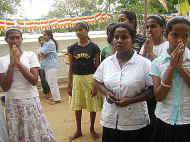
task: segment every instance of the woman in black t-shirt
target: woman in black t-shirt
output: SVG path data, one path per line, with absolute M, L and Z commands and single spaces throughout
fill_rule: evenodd
M 95 132 L 94 127 L 95 120 L 96 116 L 96 112 L 101 110 L 102 106 L 102 100 L 101 96 L 95 95 L 97 96 L 92 96 L 93 84 L 93 80 L 92 76 L 94 73 L 100 62 L 100 50 L 98 46 L 94 43 L 89 40 L 88 34 L 89 28 L 87 23 L 81 22 L 76 24 L 75 29 L 76 36 L 78 37 L 78 42 L 68 47 L 69 63 L 68 87 L 68 92 L 69 96 L 73 96 L 71 98 L 71 102 L 72 110 L 75 111 L 76 125 L 76 130 L 74 134 L 70 137 L 70 140 L 73 140 L 77 138 L 82 136 L 81 123 L 82 109 L 87 109 L 88 112 L 90 112 L 90 132 L 93 138 L 98 138 L 98 134 Z

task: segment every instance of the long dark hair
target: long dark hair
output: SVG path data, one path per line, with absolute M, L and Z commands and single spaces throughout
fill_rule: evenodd
M 58 51 L 58 44 L 56 40 L 54 39 L 53 34 L 51 30 L 45 30 L 44 33 L 46 33 L 50 38 L 51 39 L 54 41 L 56 48 L 57 53 Z

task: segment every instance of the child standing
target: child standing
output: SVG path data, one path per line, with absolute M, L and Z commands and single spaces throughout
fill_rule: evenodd
M 96 116 L 96 112 L 100 111 L 102 106 L 102 101 L 101 96 L 95 95 L 97 96 L 92 96 L 93 84 L 93 78 L 92 76 L 98 66 L 100 62 L 100 51 L 98 47 L 95 43 L 91 42 L 88 36 L 89 27 L 87 23 L 83 22 L 80 22 L 76 24 L 75 28 L 75 32 L 78 38 L 78 42 L 68 47 L 69 61 L 70 61 L 69 65 L 68 90 L 68 94 L 73 97 L 71 99 L 72 110 L 75 111 L 75 115 L 76 123 L 77 128 L 75 132 L 70 138 L 70 140 L 73 140 L 77 138 L 82 136 L 81 124 L 82 110 L 83 109 L 87 109 L 88 112 L 90 112 L 90 132 L 93 138 L 98 138 L 98 136 L 96 132 L 95 133 L 94 125 Z
M 43 64 L 43 68 L 44 68 L 47 81 L 50 88 L 50 89 L 52 96 L 52 100 L 51 104 L 53 105 L 54 104 L 61 103 L 61 98 L 58 83 L 57 73 L 58 67 L 58 54 L 57 56 L 58 47 L 57 43 L 54 38 L 51 30 L 45 30 L 43 33 L 43 37 L 45 42 L 44 43 L 42 47 L 41 47 L 39 51 L 40 51 L 40 55 L 43 56 L 43 60 L 42 60 L 41 64 Z
M 154 92 L 157 103 L 155 113 L 156 117 L 156 121 L 154 125 L 154 129 L 152 138 L 152 142 L 188 142 L 190 138 L 189 132 L 190 128 L 190 98 L 189 94 L 190 90 L 190 52 L 187 48 L 187 40 L 189 36 L 190 22 L 183 17 L 175 17 L 168 21 L 166 28 L 166 37 L 169 42 L 169 47 L 166 53 L 155 59 L 152 63 L 151 75 L 153 80 L 154 88 Z
M 8 128 L 9 141 L 12 142 L 53 142 L 55 141 L 52 130 L 49 128 L 47 120 L 42 110 L 36 85 L 38 80 L 38 75 L 39 63 L 36 55 L 32 52 L 28 52 L 24 51 L 20 48 L 23 40 L 21 31 L 16 28 L 11 28 L 6 31 L 5 39 L 8 44 L 10 50 L 10 54 L 7 55 L 1 58 L 0 63 L 0 80 L 1 80 L 0 84 L 3 90 L 7 92 L 6 97 L 6 113 Z
M 50 89 L 47 81 L 46 78 L 43 64 L 41 62 L 43 60 L 44 56 L 40 54 L 38 54 L 39 62 L 40 60 L 41 66 L 40 64 L 39 74 L 41 82 L 41 87 L 42 85 L 43 92 L 45 95 L 47 99 L 51 97 Z M 40 36 L 38 39 L 39 42 L 41 46 L 40 45 L 40 49 L 42 47 L 44 43 L 44 39 L 43 36 Z

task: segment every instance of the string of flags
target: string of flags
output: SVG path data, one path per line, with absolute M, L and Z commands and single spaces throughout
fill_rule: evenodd
M 80 21 L 84 21 L 91 25 L 104 22 L 108 20 L 112 17 L 112 15 L 107 13 L 97 13 L 96 15 L 79 17 L 71 18 L 61 18 L 46 19 L 30 20 L 14 19 L 10 19 L 0 18 L 0 31 L 4 31 L 7 28 L 14 26 L 18 27 L 22 31 L 26 31 L 30 32 L 35 31 L 41 31 L 49 29 L 62 29 L 71 28 L 75 25 L 74 24 Z

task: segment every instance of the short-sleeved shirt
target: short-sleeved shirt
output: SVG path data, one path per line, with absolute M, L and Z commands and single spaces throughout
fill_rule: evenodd
M 13 77 L 13 81 L 11 85 L 11 87 L 8 91 L 6 95 L 8 98 L 15 99 L 31 98 L 39 96 L 38 95 L 38 91 L 36 86 L 34 86 L 27 80 L 25 78 L 20 71 L 18 71 L 15 67 Z M 34 67 L 35 67 L 39 68 L 40 66 L 38 59 L 35 53 L 33 52 L 27 51 L 29 52 L 23 52 L 20 58 L 20 62 L 29 70 Z M 0 73 L 6 73 L 8 69 L 8 67 L 10 63 L 10 55 L 5 55 L 7 56 L 0 57 Z
M 155 113 L 156 117 L 160 119 L 166 123 L 173 125 L 176 124 L 190 124 L 190 88 L 177 70 L 174 70 L 173 78 L 172 82 L 172 86 L 169 91 L 167 95 L 164 99 L 164 100 L 157 102 Z M 150 75 L 159 77 L 162 80 L 164 78 L 164 74 L 168 67 L 170 63 L 170 56 L 168 53 L 164 55 L 162 55 L 154 60 L 153 59 Z M 190 53 L 189 49 L 186 48 L 185 50 L 183 66 L 190 72 Z
M 94 73 L 96 69 L 94 63 L 95 63 L 96 55 L 101 52 L 99 48 L 95 43 L 91 42 L 85 47 L 81 47 L 78 43 L 76 43 L 68 47 L 68 54 L 72 55 L 73 57 L 72 68 L 73 66 L 73 74 L 80 75 L 85 75 L 92 74 Z
M 101 52 L 101 61 L 102 61 L 107 57 L 111 55 L 112 55 L 112 49 L 111 45 L 108 45 L 102 49 Z
M 115 53 L 115 54 L 108 57 L 100 64 L 96 71 L 94 75 L 94 78 L 99 82 L 104 83 L 105 87 L 111 91 L 118 97 L 125 97 L 123 96 L 133 97 L 137 95 L 140 95 L 141 91 L 147 87 L 152 86 L 152 80 L 149 74 L 151 63 L 149 60 L 135 53 L 134 54 L 130 60 L 121 68 Z M 149 119 L 147 106 L 146 101 L 144 101 L 128 105 L 128 106 L 123 107 L 119 107 L 114 104 L 109 104 L 105 99 L 104 101 L 102 113 L 101 118 L 101 123 L 104 127 L 122 130 L 134 130 L 142 128 L 148 125 L 149 123 Z
M 163 54 L 166 54 L 167 52 L 168 47 L 169 49 L 169 42 L 167 41 L 164 42 L 158 45 L 154 45 L 153 48 L 153 52 L 157 57 Z M 144 44 L 141 49 L 139 54 L 141 54 L 142 56 L 144 49 Z
M 41 68 L 44 69 L 54 68 L 58 68 L 58 58 L 56 48 L 56 46 L 53 40 L 50 39 L 49 41 L 44 43 L 43 45 L 39 50 L 39 52 L 45 54 L 46 56 L 41 62 Z

